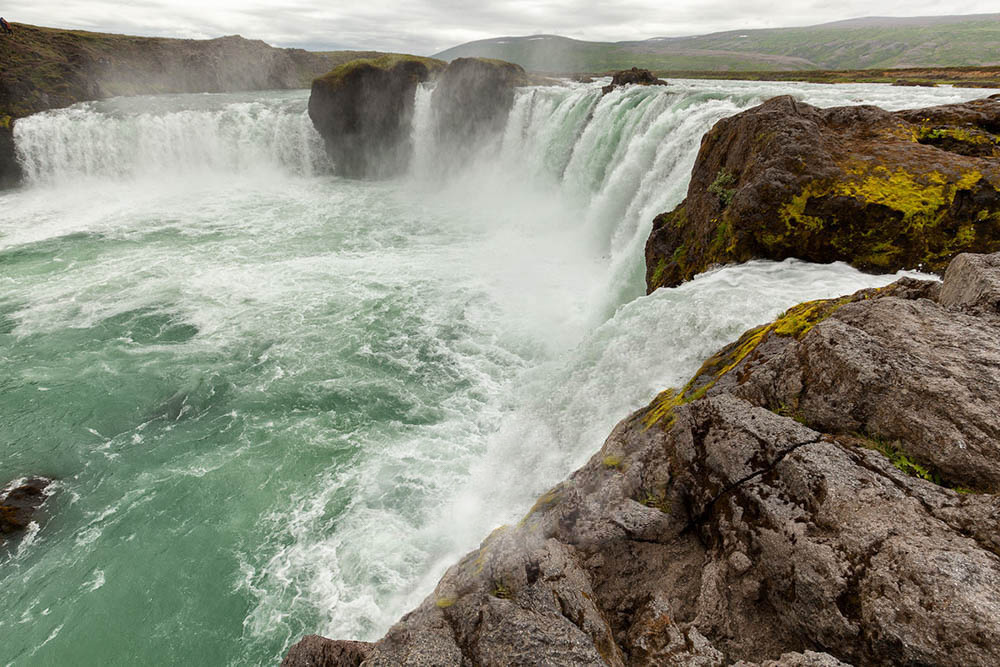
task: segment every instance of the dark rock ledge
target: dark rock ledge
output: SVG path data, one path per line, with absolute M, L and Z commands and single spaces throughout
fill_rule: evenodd
M 1000 665 L 1000 315 L 1000 255 L 962 255 L 951 264 L 942 284 L 908 279 L 843 298 L 800 304 L 769 324 L 753 329 L 709 359 L 684 389 L 668 391 L 620 423 L 590 462 L 543 496 L 518 525 L 500 528 L 444 575 L 434 592 L 376 643 L 357 645 L 311 637 L 293 648 L 284 665 L 827 665 Z

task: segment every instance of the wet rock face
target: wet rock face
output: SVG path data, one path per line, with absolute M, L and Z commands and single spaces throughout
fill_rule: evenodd
M 16 186 L 22 180 L 22 170 L 16 158 L 15 142 L 13 136 L 13 120 L 8 120 L 8 127 L 0 127 L 0 189 L 4 189 Z
M 47 496 L 45 492 L 52 481 L 44 478 L 31 478 L 0 493 L 0 545 L 4 544 L 5 540 L 13 539 L 28 528 L 34 514 L 44 502 Z
M 602 88 L 602 93 L 607 94 L 614 90 L 615 88 L 628 85 L 652 85 L 665 86 L 670 84 L 654 76 L 649 70 L 632 67 L 631 69 L 618 71 L 612 76 L 612 81 L 609 85 Z
M 314 81 L 308 107 L 310 118 L 323 139 L 338 175 L 355 179 L 387 178 L 403 172 L 407 167 L 412 151 L 410 131 L 416 87 L 444 67 L 443 61 L 407 56 L 385 56 L 378 58 L 353 61 L 337 68 Z
M 675 285 L 716 264 L 762 258 L 779 260 L 792 257 L 818 262 L 845 261 L 863 270 L 886 272 L 921 267 L 939 273 L 960 252 L 996 252 L 1000 244 L 1000 96 L 962 104 L 896 112 L 866 106 L 819 109 L 782 96 L 718 123 L 703 139 L 686 198 L 677 208 L 656 218 L 646 246 L 646 289 Z
M 483 136 L 502 132 L 513 104 L 516 86 L 528 85 L 528 78 L 521 66 L 503 61 L 478 58 L 460 58 L 451 62 L 441 75 L 432 96 L 432 104 L 435 120 L 435 130 L 440 142 L 450 146 L 452 150 L 464 150 L 476 145 Z
M 1000 314 L 991 307 L 994 280 L 1000 279 L 1000 256 L 957 258 L 941 284 L 906 279 L 886 288 L 798 306 L 712 356 L 684 389 L 668 391 L 620 423 L 590 462 L 540 498 L 519 525 L 500 528 L 444 575 L 434 592 L 372 647 L 364 665 L 430 665 L 449 664 L 838 666 L 899 664 L 1000 665 L 1000 475 L 1000 423 Z
M 344 641 L 336 641 L 324 638 L 317 635 L 308 635 L 294 645 L 281 663 L 281 667 L 357 667 L 367 658 L 371 651 L 372 645 L 364 642 Z

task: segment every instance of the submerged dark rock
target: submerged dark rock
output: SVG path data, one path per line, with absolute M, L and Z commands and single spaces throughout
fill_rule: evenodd
M 47 497 L 46 490 L 52 481 L 44 478 L 31 478 L 0 494 L 0 546 L 6 540 L 16 537 L 28 528 L 36 511 L 41 507 Z
M 814 666 L 907 664 L 992 665 L 1000 662 L 1000 422 L 1000 313 L 991 306 L 1000 271 L 1000 254 L 989 257 L 964 256 L 954 261 L 942 284 L 904 279 L 886 288 L 796 306 L 771 323 L 752 330 L 708 360 L 684 388 L 667 392 L 617 425 L 601 450 L 585 466 L 542 496 L 518 525 L 499 528 L 444 575 L 434 592 L 375 644 L 363 665 L 753 665 Z
M 500 132 L 504 129 L 514 100 L 516 87 L 529 84 L 529 79 L 521 66 L 503 61 L 480 58 L 460 58 L 451 62 L 441 75 L 433 93 L 432 102 L 437 137 L 452 150 L 466 150 L 475 145 L 481 137 Z
M 446 66 L 443 61 L 412 56 L 393 55 L 349 62 L 314 80 L 309 103 L 309 115 L 324 141 L 337 173 L 348 178 L 384 178 L 399 174 L 407 168 L 412 151 L 410 132 L 416 87 Z
M 679 284 L 714 265 L 758 258 L 779 260 L 794 257 L 816 262 L 845 261 L 862 270 L 884 272 L 917 267 L 939 272 L 960 252 L 996 252 L 1000 245 L 1000 96 L 960 104 L 896 112 L 865 106 L 818 109 L 785 95 L 717 123 L 704 137 L 685 200 L 672 211 L 656 217 L 646 247 L 646 289 Z
M 633 67 L 628 70 L 622 70 L 614 73 L 610 84 L 602 88 L 602 94 L 608 94 L 616 88 L 628 85 L 651 85 L 664 86 L 669 85 L 667 82 L 657 78 L 648 69 L 640 69 Z

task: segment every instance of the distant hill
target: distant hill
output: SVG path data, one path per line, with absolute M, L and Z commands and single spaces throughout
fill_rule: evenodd
M 515 62 L 532 71 L 549 72 L 601 72 L 635 65 L 656 70 L 826 70 L 886 68 L 990 66 L 1000 64 L 1000 14 L 898 18 L 888 17 L 866 17 L 807 27 L 732 31 L 687 37 L 661 37 L 642 41 L 588 42 L 552 35 L 498 38 L 465 43 L 433 56 L 444 60 L 473 56 L 496 58 Z

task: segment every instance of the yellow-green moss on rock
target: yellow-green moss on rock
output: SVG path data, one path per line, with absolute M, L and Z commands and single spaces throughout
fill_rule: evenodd
M 845 261 L 862 270 L 883 272 L 917 268 L 941 272 L 953 256 L 963 252 L 994 252 L 1000 249 L 1000 162 L 993 158 L 1000 153 L 1000 95 L 963 104 L 892 113 L 872 107 L 815 108 L 784 96 L 717 123 L 704 139 L 685 200 L 672 211 L 656 217 L 646 246 L 647 290 L 676 285 L 713 266 L 757 258 L 780 260 L 793 257 L 816 262 Z M 726 175 L 725 197 L 720 197 L 720 174 Z
M 322 76 L 316 77 L 315 81 L 320 82 L 325 85 L 334 86 L 341 85 L 353 75 L 368 68 L 386 71 L 394 70 L 402 65 L 417 64 L 431 72 L 438 72 L 446 67 L 446 62 L 437 59 L 406 54 L 387 54 L 372 58 L 359 58 L 342 64 Z
M 805 302 L 788 309 L 771 322 L 746 331 L 738 340 L 726 346 L 706 360 L 695 374 L 681 390 L 669 389 L 659 394 L 647 408 L 642 420 L 646 428 L 657 426 L 669 430 L 675 423 L 674 408 L 704 397 L 715 384 L 749 357 L 769 336 L 790 337 L 801 339 L 818 324 L 828 318 L 846 304 L 865 298 L 879 290 L 864 290 L 852 295 L 834 299 L 824 299 Z

